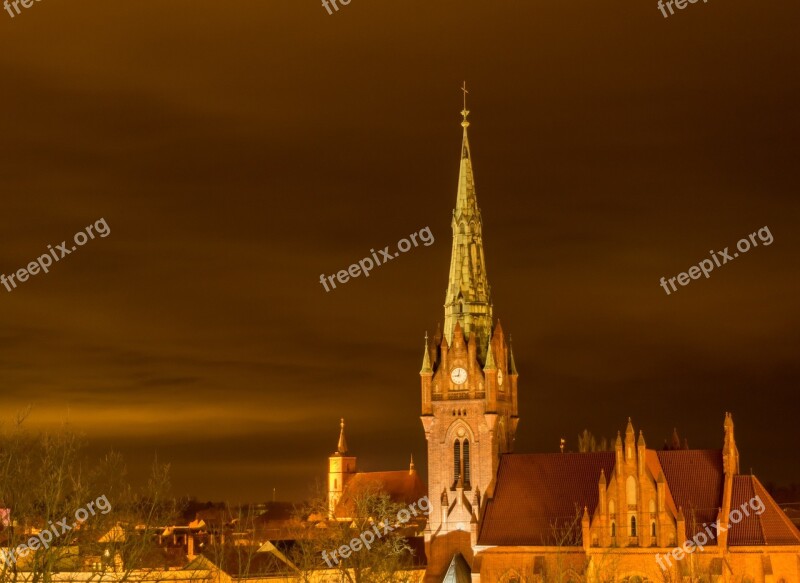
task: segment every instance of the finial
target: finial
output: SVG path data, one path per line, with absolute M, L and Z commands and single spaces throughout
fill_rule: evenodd
M 463 109 L 461 113 L 463 118 L 463 120 L 461 124 L 463 128 L 469 127 L 470 123 L 467 119 L 470 112 L 467 109 L 466 98 L 468 91 L 466 87 L 466 81 L 464 81 L 461 89 L 463 93 Z

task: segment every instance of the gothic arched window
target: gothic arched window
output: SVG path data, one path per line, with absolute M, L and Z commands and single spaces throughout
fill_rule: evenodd
M 628 505 L 635 505 L 637 500 L 636 491 L 636 484 L 635 480 L 633 476 L 628 476 L 626 483 L 626 497 Z
M 631 516 L 630 521 L 630 536 L 634 537 L 637 536 L 637 527 L 636 518 L 635 516 Z
M 458 486 L 461 476 L 461 452 L 460 443 L 457 439 L 454 443 L 454 487 Z
M 651 521 L 651 537 L 655 537 L 657 536 L 656 531 L 656 525 L 655 521 Z
M 612 521 L 611 524 L 611 535 L 612 537 L 616 537 L 616 525 L 614 521 Z
M 468 439 L 455 439 L 453 449 L 453 459 L 454 467 L 452 489 L 460 486 L 468 490 L 470 489 L 471 474 L 470 453 L 470 444 Z
M 463 443 L 462 452 L 463 450 L 463 461 L 464 483 L 465 488 L 470 488 L 470 446 L 469 442 L 466 438 Z

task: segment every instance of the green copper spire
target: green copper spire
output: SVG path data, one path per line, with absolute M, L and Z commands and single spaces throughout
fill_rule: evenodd
M 482 361 L 485 357 L 492 326 L 492 308 L 489 283 L 487 279 L 482 238 L 482 222 L 480 210 L 478 206 L 467 129 L 470 124 L 465 102 L 462 117 L 463 135 L 456 206 L 452 217 L 453 241 L 450 271 L 445 303 L 445 326 L 444 335 L 450 345 L 454 342 L 453 333 L 456 323 L 460 322 L 464 333 L 467 337 L 474 330 L 478 343 L 478 356 Z

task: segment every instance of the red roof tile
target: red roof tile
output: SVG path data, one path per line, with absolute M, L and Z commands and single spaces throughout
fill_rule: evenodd
M 581 515 L 585 506 L 593 514 L 598 503 L 598 484 L 601 468 L 608 479 L 612 476 L 615 463 L 615 454 L 611 452 L 568 454 L 508 454 L 501 457 L 494 498 L 488 501 L 477 542 L 482 545 L 515 546 L 564 545 L 581 545 Z M 716 522 L 722 502 L 724 483 L 722 452 L 718 450 L 673 450 L 655 452 L 657 460 L 648 452 L 648 468 L 652 475 L 663 471 L 668 490 L 668 503 L 671 509 L 681 507 L 686 521 L 686 535 L 689 539 Z M 734 476 L 730 511 L 739 509 L 758 496 L 766 507 L 760 516 L 750 507 L 750 515 L 730 527 L 728 542 L 730 546 L 754 545 L 800 545 L 800 533 L 754 476 Z M 714 538 L 707 544 L 716 544 Z
M 392 501 L 398 504 L 408 505 L 421 499 L 427 494 L 427 489 L 416 471 L 412 472 L 408 470 L 401 470 L 397 471 L 373 472 L 364 472 L 355 474 L 347 484 L 344 494 L 335 511 L 336 516 L 341 517 L 351 516 L 352 512 L 350 505 L 352 496 L 358 493 L 373 490 L 378 490 L 388 495 Z
M 690 538 L 704 530 L 704 525 L 711 524 L 716 521 L 722 501 L 724 482 L 724 473 L 721 450 L 672 450 L 668 451 L 658 451 L 658 457 L 675 504 L 682 509 L 686 522 L 686 537 Z
M 526 545 L 534 546 L 556 544 L 560 540 L 562 545 L 580 544 L 580 519 L 585 506 L 592 515 L 598 503 L 599 494 L 598 485 L 601 469 L 610 477 L 615 463 L 615 455 L 612 451 L 595 453 L 507 454 L 501 457 L 494 497 L 488 502 L 481 526 L 478 543 L 482 545 L 501 545 L 505 546 Z
M 734 477 L 733 488 L 731 500 L 731 526 L 729 534 L 729 545 L 734 546 L 761 545 L 800 545 L 800 533 L 768 493 L 755 476 L 739 475 Z M 738 517 L 734 510 L 738 510 L 742 517 L 739 522 L 734 523 L 733 519 Z M 760 515 L 756 512 L 764 505 Z

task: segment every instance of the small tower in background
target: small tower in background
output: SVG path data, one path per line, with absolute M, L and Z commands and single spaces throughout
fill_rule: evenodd
M 336 452 L 329 457 L 328 503 L 329 512 L 332 517 L 341 498 L 346 484 L 349 480 L 356 472 L 356 457 L 346 455 L 348 450 L 344 431 L 345 425 L 343 417 L 340 421 L 340 434 Z

